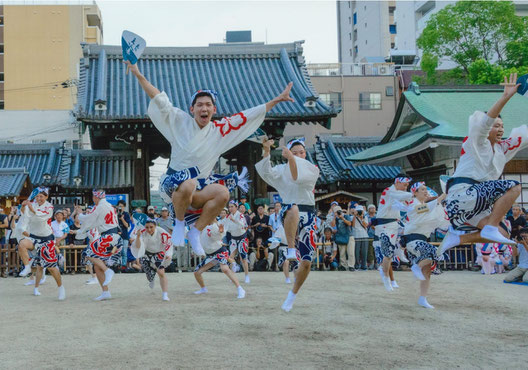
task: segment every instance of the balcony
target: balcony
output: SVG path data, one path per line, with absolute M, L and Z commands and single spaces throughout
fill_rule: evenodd
M 87 26 L 85 30 L 85 42 L 88 43 L 97 44 L 101 44 L 101 32 L 99 27 L 97 26 Z
M 307 69 L 310 76 L 382 76 L 386 75 L 387 76 L 394 75 L 396 67 L 393 63 L 331 63 L 327 64 L 308 64 Z

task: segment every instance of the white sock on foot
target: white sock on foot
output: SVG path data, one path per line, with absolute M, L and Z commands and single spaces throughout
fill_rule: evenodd
M 105 280 L 103 284 L 103 286 L 105 286 L 109 285 L 112 280 L 113 277 L 115 273 L 114 272 L 111 268 L 109 268 L 104 272 L 105 276 Z
M 281 307 L 285 312 L 287 312 L 291 311 L 292 308 L 296 297 L 296 294 L 295 294 L 291 291 L 290 290 L 286 299 Z
M 516 244 L 516 243 L 509 239 L 503 236 L 498 229 L 498 227 L 490 225 L 485 225 L 482 229 L 480 234 L 482 238 L 504 244 Z
M 418 300 L 418 304 L 423 307 L 430 309 L 434 309 L 434 306 L 430 305 L 427 300 L 425 296 L 420 296 Z
M 194 294 L 198 294 L 196 295 L 207 293 L 208 291 L 209 290 L 205 287 L 204 287 L 199 290 L 194 292 Z
M 163 292 L 162 295 L 162 300 L 165 301 L 170 301 L 169 296 L 168 298 L 168 294 L 167 292 Z
M 460 236 L 450 231 L 448 231 L 437 250 L 437 256 L 442 256 L 447 250 L 456 246 L 460 244 Z
M 288 248 L 287 251 L 287 260 L 297 260 L 297 256 L 296 249 L 294 248 Z
M 181 221 L 177 219 L 175 219 L 174 227 L 171 238 L 172 244 L 176 246 L 184 246 L 185 244 L 185 220 Z
M 100 301 L 108 299 L 112 298 L 111 297 L 111 295 L 109 291 L 103 291 L 101 295 L 100 296 L 95 298 L 94 300 L 96 301 Z
M 64 286 L 60 286 L 59 288 L 59 292 L 58 299 L 60 300 L 64 300 L 66 297 L 65 289 Z
M 238 294 L 237 297 L 239 299 L 243 299 L 245 297 L 245 293 L 246 294 L 244 289 L 240 286 L 237 289 Z
M 23 284 L 26 286 L 36 285 L 35 284 L 35 280 L 30 280 L 27 282 Z
M 291 284 L 291 280 L 289 277 L 285 279 L 285 283 L 287 284 Z
M 395 280 L 392 280 L 391 282 L 391 286 L 394 288 L 399 288 L 399 286 Z
M 383 269 L 384 268 L 380 265 L 378 268 L 378 270 L 382 279 L 383 279 L 385 275 Z
M 250 283 L 250 280 L 249 275 L 245 275 L 245 283 L 248 284 Z
M 31 264 L 27 264 L 29 265 L 25 265 L 23 270 L 20 272 L 19 276 L 24 277 L 28 275 L 31 271 Z
M 393 288 L 389 277 L 386 277 L 385 274 L 382 278 L 382 281 L 386 290 L 390 292 L 391 291 L 393 291 Z
M 200 240 L 200 236 L 201 232 L 193 226 L 190 230 L 187 235 L 187 237 L 191 245 L 193 252 L 198 256 L 205 256 L 205 253 L 201 245 Z
M 34 290 L 33 295 L 38 296 L 42 295 L 41 294 L 38 289 L 39 288 L 34 288 Z
M 415 277 L 420 280 L 426 280 L 423 274 L 422 270 L 418 264 L 413 264 L 411 267 L 411 269 Z

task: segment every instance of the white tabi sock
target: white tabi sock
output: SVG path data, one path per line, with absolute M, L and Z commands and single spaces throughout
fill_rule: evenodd
M 411 269 L 415 277 L 420 280 L 426 280 L 423 274 L 421 267 L 417 264 L 413 264 L 411 267 Z
M 64 300 L 66 297 L 65 289 L 64 286 L 61 285 L 58 290 L 59 290 L 58 300 Z
M 249 275 L 245 275 L 245 283 L 248 284 L 250 283 L 250 279 Z
M 285 279 L 285 283 L 287 284 L 291 284 L 291 280 L 289 277 Z
M 105 280 L 103 284 L 103 286 L 105 286 L 109 285 L 112 280 L 113 277 L 115 273 L 114 272 L 111 268 L 109 268 L 104 272 L 105 276 Z
M 168 294 L 167 292 L 163 292 L 162 295 L 162 300 L 165 301 L 170 301 L 169 296 L 168 298 Z
M 480 234 L 482 238 L 504 244 L 516 244 L 516 243 L 509 239 L 503 236 L 498 229 L 498 227 L 490 225 L 485 225 L 482 229 Z
M 292 291 L 289 291 L 288 295 L 281 308 L 286 312 L 290 312 L 293 306 L 296 296 Z
M 399 286 L 395 280 L 392 280 L 391 282 L 391 286 L 394 288 L 399 288 Z
M 198 294 L 196 295 L 207 293 L 208 291 L 209 290 L 205 287 L 204 287 L 199 290 L 194 292 L 194 294 Z
M 33 295 L 36 296 L 40 296 L 41 294 L 38 289 L 39 288 L 34 288 L 34 290 Z
M 418 300 L 418 304 L 423 307 L 426 308 L 430 309 L 434 309 L 434 306 L 430 305 L 427 300 L 425 296 L 420 296 Z
M 456 246 L 460 244 L 460 236 L 450 231 L 448 231 L 439 247 L 438 246 L 437 252 L 437 256 L 439 257 L 443 255 L 447 250 Z
M 240 286 L 237 288 L 238 294 L 237 298 L 239 299 L 243 299 L 245 297 L 245 293 L 246 294 L 244 289 Z
M 24 277 L 28 275 L 31 271 L 31 263 L 29 264 L 24 266 L 24 269 L 20 272 L 19 276 Z
M 201 232 L 193 226 L 189 232 L 188 232 L 187 236 L 192 248 L 193 252 L 198 256 L 205 256 L 205 253 L 201 245 L 200 240 L 200 236 Z
M 99 301 L 106 300 L 111 298 L 111 295 L 109 291 L 103 291 L 102 294 L 94 299 L 95 301 Z
M 184 246 L 185 242 L 185 220 L 181 221 L 177 219 L 175 219 L 174 227 L 171 238 L 172 242 L 173 245 L 178 246 Z

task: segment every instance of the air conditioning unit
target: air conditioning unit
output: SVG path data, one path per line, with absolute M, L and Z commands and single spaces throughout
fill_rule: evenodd
M 380 66 L 379 69 L 379 74 L 382 75 L 386 75 L 388 70 L 389 69 L 385 66 Z

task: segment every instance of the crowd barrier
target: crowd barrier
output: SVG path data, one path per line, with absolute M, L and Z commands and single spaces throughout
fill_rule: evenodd
M 442 270 L 471 270 L 474 266 L 476 255 L 474 245 L 463 245 L 452 248 L 448 252 L 449 258 L 439 263 Z M 10 272 L 21 270 L 21 261 L 18 255 L 16 244 L 5 244 L 0 246 L 0 277 L 7 277 Z M 76 246 L 67 246 L 59 246 L 64 257 L 64 272 L 73 274 L 78 273 L 85 272 L 85 268 L 81 262 L 82 251 L 85 247 L 84 245 Z M 179 271 L 193 271 L 195 266 L 202 260 L 194 255 L 193 256 L 188 245 L 183 247 L 175 247 L 173 259 L 174 261 L 174 270 Z M 322 253 L 323 243 L 317 243 L 316 254 L 311 267 L 319 269 L 320 265 L 319 257 Z M 275 271 L 279 271 L 278 264 L 279 257 L 277 249 L 272 250 L 274 263 L 273 264 Z M 518 258 L 514 257 L 512 262 L 515 265 Z M 433 246 L 441 244 L 436 242 L 432 242 Z M 268 267 L 271 271 L 272 266 Z

